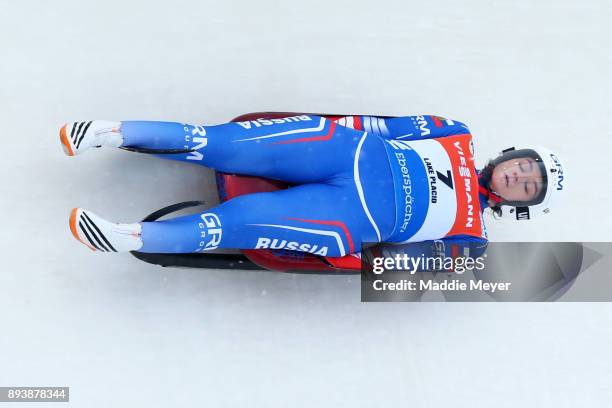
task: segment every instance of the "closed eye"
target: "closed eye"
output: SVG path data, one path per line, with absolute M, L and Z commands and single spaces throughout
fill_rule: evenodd
M 539 186 L 537 182 L 534 181 L 533 183 L 534 185 L 534 192 L 533 196 L 534 198 L 538 196 L 540 194 L 539 190 Z

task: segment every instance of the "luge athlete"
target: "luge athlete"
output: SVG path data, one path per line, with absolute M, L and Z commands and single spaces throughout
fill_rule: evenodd
M 219 248 L 250 249 L 270 248 L 301 251 L 324 256 L 338 257 L 359 252 L 363 243 L 399 243 L 438 241 L 450 243 L 458 240 L 482 248 L 488 242 L 481 212 L 488 208 L 500 215 L 506 215 L 513 206 L 517 219 L 529 218 L 529 212 L 548 212 L 553 199 L 564 190 L 563 166 L 555 154 L 543 148 L 505 151 L 480 171 L 475 169 L 471 136 L 466 124 L 430 115 L 389 118 L 362 116 L 327 118 L 314 115 L 297 115 L 279 119 L 264 119 L 207 126 L 167 122 L 132 121 L 87 121 L 66 123 L 60 130 L 60 140 L 67 155 L 74 156 L 95 147 L 137 148 L 141 151 L 161 149 L 177 151 L 162 157 L 206 166 L 223 172 L 257 176 L 289 182 L 293 187 L 280 191 L 242 195 L 201 213 L 161 221 L 126 224 L 109 222 L 87 210 L 74 208 L 70 216 L 70 228 L 75 238 L 91 249 L 108 252 L 135 251 L 157 253 L 191 253 Z

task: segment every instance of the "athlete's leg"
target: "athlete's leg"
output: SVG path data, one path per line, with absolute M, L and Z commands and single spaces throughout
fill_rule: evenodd
M 349 181 L 340 185 L 307 184 L 276 192 L 251 194 L 238 197 L 200 214 L 178 217 L 170 220 L 142 224 L 142 252 L 177 253 L 194 252 L 219 248 L 259 249 L 264 248 L 299 250 L 320 255 L 339 256 L 360 251 L 361 242 L 373 242 L 377 240 L 375 230 L 362 210 L 357 193 Z M 391 222 L 394 215 L 391 210 L 389 216 Z
M 120 252 L 130 250 L 152 253 L 190 253 L 221 248 L 244 249 L 257 249 L 266 248 L 295 250 L 330 256 L 340 256 L 359 251 L 362 243 L 376 241 L 376 232 L 361 208 L 358 195 L 353 185 L 347 180 L 336 185 L 322 184 L 306 184 L 275 192 L 250 194 L 235 198 L 203 213 L 178 217 L 169 220 L 131 224 L 114 224 L 84 209 L 74 209 L 69 223 L 74 237 L 92 249 L 109 252 Z M 390 221 L 394 214 L 389 214 Z
M 322 181 L 351 170 L 356 147 L 363 133 L 359 131 L 340 126 L 321 117 L 309 115 L 302 115 L 288 118 L 230 123 L 212 126 L 204 126 L 166 122 L 123 121 L 117 131 L 121 137 L 121 147 L 173 150 L 193 150 L 187 153 L 163 155 L 159 157 L 196 163 L 225 172 L 260 176 L 298 183 Z M 97 120 L 93 125 L 89 127 L 69 124 L 63 129 L 65 145 L 78 152 L 68 134 L 73 134 L 80 146 L 102 145 L 101 138 L 91 142 L 85 134 L 85 145 L 78 133 L 95 132 Z M 111 130 L 104 134 L 116 135 Z
M 213 126 L 198 126 L 167 123 L 161 124 L 138 122 L 125 122 L 121 125 L 124 136 L 124 146 L 152 148 L 195 149 L 190 153 L 173 155 L 169 158 L 193 162 L 225 172 L 260 176 L 298 183 L 322 181 L 352 169 L 354 152 L 362 132 L 338 126 L 334 123 L 318 116 L 301 115 L 282 119 L 263 120 L 231 123 Z

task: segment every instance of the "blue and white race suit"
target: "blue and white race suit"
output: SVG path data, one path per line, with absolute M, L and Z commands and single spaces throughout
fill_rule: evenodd
M 487 240 L 481 213 L 487 201 L 478 190 L 469 130 L 463 123 L 429 115 L 388 118 L 352 116 L 327 119 L 313 115 L 299 115 L 280 119 L 264 119 L 207 126 L 170 122 L 122 121 L 123 146 L 153 149 L 192 149 L 189 153 L 165 155 L 161 157 L 198 164 L 227 173 L 250 175 L 285 181 L 293 185 L 288 189 L 271 192 L 249 194 L 234 198 L 202 213 L 178 217 L 164 221 L 143 223 L 141 252 L 176 253 L 195 252 L 219 248 L 252 249 L 268 248 L 301 251 L 317 255 L 336 257 L 359 252 L 363 243 L 380 243 L 435 242 L 438 252 L 441 247 L 451 255 L 471 251 L 471 257 L 485 250 Z

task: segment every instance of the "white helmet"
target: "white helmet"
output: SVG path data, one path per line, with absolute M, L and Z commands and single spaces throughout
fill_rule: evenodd
M 531 157 L 539 166 L 542 174 L 543 184 L 542 192 L 535 198 L 529 202 L 523 201 L 504 201 L 500 202 L 502 209 L 501 219 L 505 219 L 526 220 L 538 215 L 549 213 L 552 205 L 565 193 L 564 167 L 558 155 L 546 148 L 540 147 L 521 149 L 516 149 L 512 147 L 501 152 L 500 156 L 491 162 L 495 166 L 504 161 L 520 157 Z

